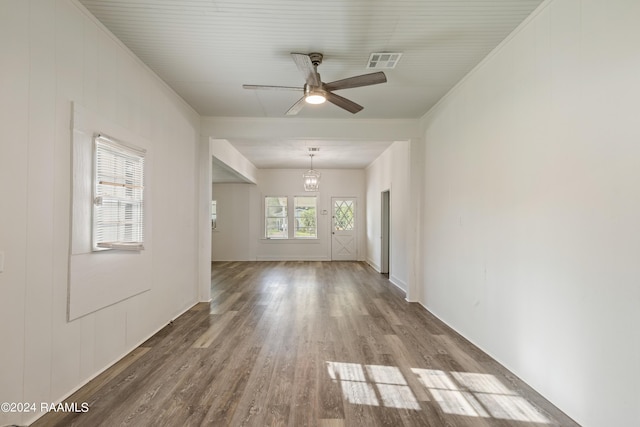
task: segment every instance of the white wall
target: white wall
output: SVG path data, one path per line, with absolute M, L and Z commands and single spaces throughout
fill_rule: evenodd
M 0 127 L 2 131 L 0 151 L 0 250 L 5 253 L 4 271 L 0 277 L 0 402 L 57 402 L 127 352 L 197 301 L 198 263 L 198 149 L 199 117 L 176 96 L 81 7 L 71 1 L 5 1 L 0 2 Z M 154 165 L 150 198 L 153 208 L 153 252 L 153 272 L 143 279 L 150 283 L 151 290 L 67 323 L 67 301 L 71 203 L 71 101 L 78 102 L 106 119 L 150 141 Z M 29 423 L 33 414 L 0 413 L 0 425 Z
M 365 175 L 364 170 L 328 169 L 317 169 L 322 174 L 318 193 L 305 193 L 303 186 L 302 174 L 307 170 L 289 169 L 261 169 L 258 174 L 258 207 L 254 222 L 259 224 L 258 232 L 255 236 L 258 242 L 256 254 L 258 260 L 331 260 L 331 197 L 355 197 L 357 205 L 356 219 L 359 224 L 357 228 L 357 260 L 365 260 Z M 279 196 L 314 195 L 318 195 L 318 239 L 301 241 L 293 240 L 267 240 L 263 238 L 263 219 L 262 215 L 263 203 L 262 199 L 266 196 Z M 325 216 L 320 213 L 324 210 L 328 211 Z
M 289 169 L 258 169 L 257 185 L 245 184 L 213 184 L 213 196 L 218 204 L 218 230 L 212 233 L 212 260 L 331 260 L 331 197 L 356 197 L 358 206 L 356 217 L 359 223 L 357 242 L 358 260 L 366 260 L 365 170 L 355 170 L 333 169 L 321 170 L 320 192 L 314 193 L 304 193 L 302 175 L 307 170 Z M 306 195 L 318 195 L 318 240 L 286 240 L 264 239 L 264 208 L 263 201 L 265 196 L 302 196 Z M 324 210 L 328 211 L 326 215 L 320 214 Z
M 379 272 L 382 253 L 381 242 L 381 192 L 390 190 L 390 211 L 389 280 L 404 291 L 408 291 L 408 276 L 410 256 L 407 235 L 407 229 L 411 215 L 410 211 L 409 158 L 409 141 L 396 141 L 366 168 L 367 234 L 367 262 Z
M 425 265 L 422 290 L 424 305 L 496 358 L 584 426 L 640 426 L 640 262 L 640 196 L 640 127 L 638 123 L 640 92 L 640 1 L 557 0 L 545 3 L 532 18 L 425 117 L 425 145 L 424 166 L 422 255 Z

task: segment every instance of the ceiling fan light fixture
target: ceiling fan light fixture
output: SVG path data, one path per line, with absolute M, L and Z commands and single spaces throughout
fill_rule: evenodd
M 322 89 L 318 88 L 314 88 L 306 85 L 305 92 L 305 102 L 311 104 L 321 104 L 326 102 L 326 97 L 325 93 Z
M 325 102 L 326 101 L 326 97 L 322 94 L 310 94 L 305 97 L 305 101 L 310 104 L 321 104 Z

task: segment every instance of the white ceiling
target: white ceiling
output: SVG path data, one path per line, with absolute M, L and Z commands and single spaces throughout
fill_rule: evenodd
M 253 157 L 252 163 L 259 169 L 284 168 L 310 168 L 310 153 L 309 148 L 316 148 L 320 150 L 314 153 L 313 164 L 314 168 L 323 169 L 335 168 L 358 169 L 364 168 L 374 160 L 392 143 L 387 140 L 376 141 L 366 140 L 305 140 L 297 139 L 269 140 L 266 144 L 264 140 L 253 139 L 236 139 L 233 143 L 234 147 L 247 158 Z M 282 155 L 287 152 L 286 158 Z
M 388 83 L 373 86 L 341 90 L 339 94 L 364 106 L 364 110 L 353 115 L 329 103 L 317 106 L 306 106 L 296 118 L 346 118 L 369 119 L 420 118 L 427 111 L 540 4 L 541 0 L 185 0 L 78 0 L 202 116 L 251 117 L 281 117 L 301 95 L 291 91 L 259 91 L 242 89 L 243 84 L 303 86 L 304 80 L 290 56 L 291 52 L 324 54 L 324 60 L 318 69 L 324 83 L 373 71 L 365 68 L 371 52 L 402 52 L 403 56 L 394 70 L 385 70 Z M 258 167 L 302 167 L 288 161 L 289 144 L 305 144 L 309 141 L 270 141 L 266 151 L 264 141 L 229 141 Z M 373 149 L 384 150 L 390 142 L 367 145 L 359 141 L 346 140 L 339 143 L 329 142 L 324 152 L 335 160 L 327 167 L 348 167 L 344 160 L 363 148 L 361 158 L 369 158 Z

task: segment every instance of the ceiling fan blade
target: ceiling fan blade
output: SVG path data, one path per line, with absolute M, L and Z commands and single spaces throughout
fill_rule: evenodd
M 327 100 L 332 103 L 354 114 L 362 110 L 363 107 L 356 103 L 338 95 L 327 91 L 325 95 Z
M 305 104 L 305 98 L 304 96 L 301 98 L 294 104 L 290 108 L 286 113 L 286 115 L 295 115 L 299 113 Z
M 382 72 L 377 72 L 369 74 L 361 75 L 348 78 L 324 84 L 323 88 L 330 91 L 335 90 L 359 87 L 384 83 L 387 81 L 385 74 Z
M 276 86 L 262 85 L 252 85 L 244 84 L 243 87 L 244 89 L 263 90 L 283 90 L 298 91 L 302 91 L 305 89 L 301 87 Z
M 320 86 L 321 82 L 318 76 L 315 68 L 308 54 L 291 53 L 291 55 L 298 68 L 304 76 L 307 84 L 313 86 Z

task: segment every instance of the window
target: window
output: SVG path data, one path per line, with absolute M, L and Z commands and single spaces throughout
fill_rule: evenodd
M 94 195 L 93 218 L 93 250 L 111 249 L 130 250 L 142 250 L 144 239 L 144 162 L 145 150 L 135 148 L 115 141 L 102 135 L 97 135 L 94 140 Z
M 215 230 L 217 227 L 217 202 L 216 200 L 212 200 L 211 205 L 211 222 L 212 230 Z
M 316 196 L 299 196 L 294 198 L 294 219 L 295 223 L 294 238 L 317 238 L 317 227 L 316 200 Z
M 287 197 L 265 197 L 265 237 L 268 239 L 288 239 L 288 231 L 287 222 L 288 218 L 287 207 Z
M 317 196 L 281 196 L 273 197 L 269 196 L 265 198 L 265 239 L 317 239 Z M 289 223 L 294 224 L 290 231 L 288 225 Z

